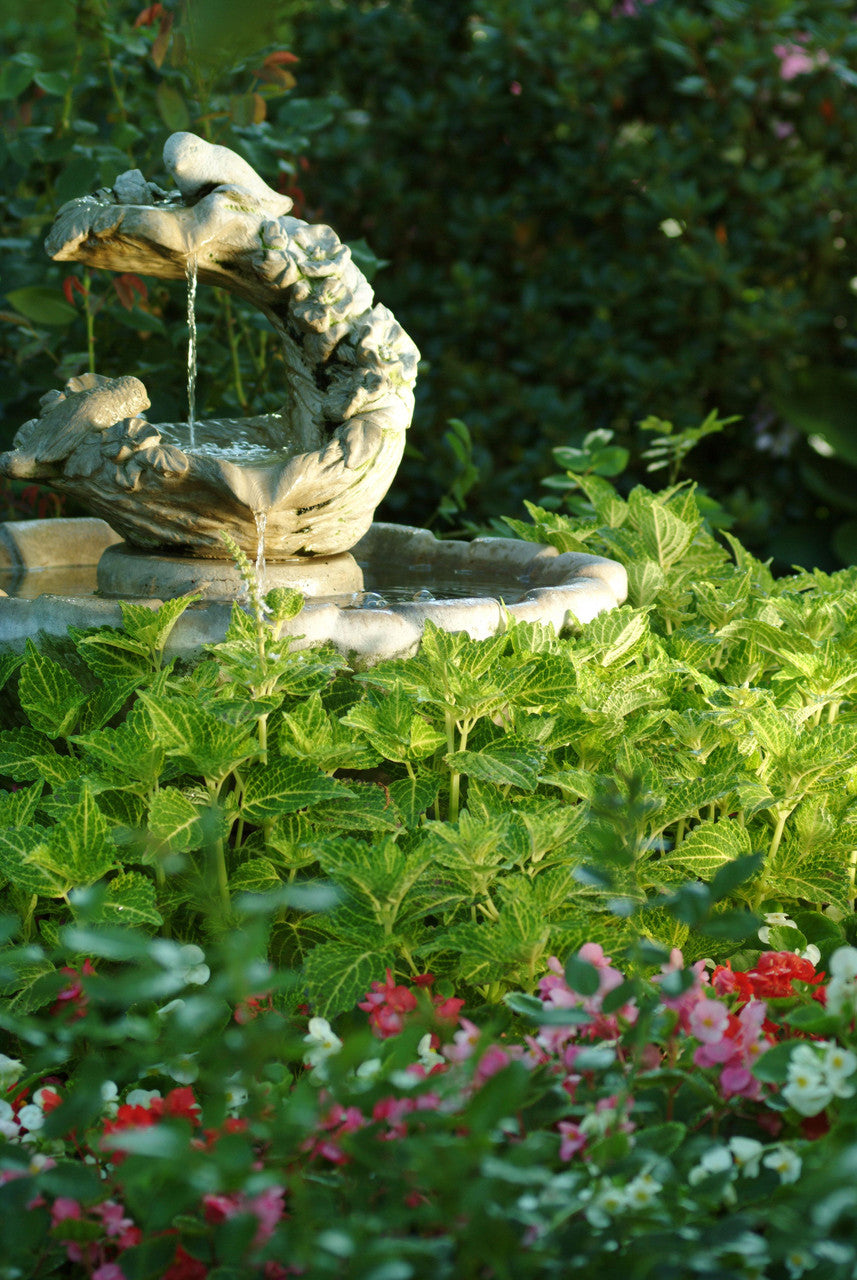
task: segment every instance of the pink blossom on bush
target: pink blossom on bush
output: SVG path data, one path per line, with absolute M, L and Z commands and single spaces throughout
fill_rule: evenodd
M 691 1033 L 701 1042 L 705 1044 L 715 1044 L 720 1041 L 727 1028 L 729 1020 L 729 1013 L 725 1006 L 719 1001 L 708 998 L 700 998 L 690 1011 L 688 1020 Z
M 824 50 L 819 50 L 814 54 L 810 54 L 803 45 L 809 37 L 803 36 L 797 36 L 799 43 L 785 43 L 774 46 L 773 52 L 780 61 L 780 75 L 783 80 L 789 81 L 801 75 L 806 74 L 829 62 L 829 54 Z
M 127 1280 L 119 1264 L 110 1262 L 102 1265 L 92 1272 L 92 1280 Z

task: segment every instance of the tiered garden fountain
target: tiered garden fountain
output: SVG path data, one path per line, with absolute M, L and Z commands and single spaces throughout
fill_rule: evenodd
M 400 462 L 413 409 L 418 350 L 386 307 L 374 303 L 372 289 L 333 230 L 291 217 L 291 201 L 268 187 L 240 156 L 185 132 L 168 138 L 163 159 L 177 189 L 166 193 L 135 170 L 119 176 L 113 186 L 62 206 L 45 244 L 51 257 L 111 270 L 188 281 L 191 304 L 198 283 L 220 285 L 259 309 L 276 329 L 287 377 L 286 400 L 276 412 L 240 419 L 194 419 L 191 377 L 188 422 L 151 425 L 147 390 L 136 376 L 83 375 L 43 397 L 41 415 L 22 425 L 11 451 L 0 456 L 0 473 L 49 484 L 105 518 L 0 525 L 0 560 L 27 580 L 0 603 L 0 643 L 20 645 L 25 637 L 120 621 L 118 598 L 157 601 L 194 591 L 201 597 L 174 631 L 173 648 L 182 652 L 220 638 L 242 580 L 224 545 L 224 532 L 255 562 L 267 588 L 290 585 L 304 592 L 309 603 L 291 625 L 304 644 L 332 643 L 361 663 L 414 651 L 426 619 L 477 638 L 497 632 L 507 615 L 564 626 L 570 615 L 582 622 L 625 599 L 626 573 L 616 562 L 509 539 L 481 538 L 469 543 L 440 541 L 425 530 L 371 522 Z M 72 579 L 72 567 L 97 563 L 97 593 L 82 596 Z M 402 595 L 397 578 L 413 598 L 389 602 L 366 587 Z

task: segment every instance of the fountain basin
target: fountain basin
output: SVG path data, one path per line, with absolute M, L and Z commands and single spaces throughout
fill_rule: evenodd
M 427 620 L 446 630 L 482 640 L 503 630 L 508 619 L 552 624 L 557 631 L 620 605 L 628 593 L 625 569 L 615 561 L 514 539 L 478 538 L 470 542 L 440 540 L 424 529 L 375 522 L 351 552 L 362 569 L 365 587 L 383 594 L 393 578 L 408 576 L 412 585 L 422 581 L 435 598 L 407 600 L 356 608 L 354 593 L 309 596 L 302 612 L 282 629 L 300 649 L 331 643 L 356 667 L 365 668 L 381 660 L 413 655 Z M 92 518 L 0 523 L 0 584 L 9 595 L 0 600 L 0 647 L 22 649 L 28 639 L 65 637 L 69 627 L 123 626 L 119 599 L 96 594 L 96 567 L 104 554 L 114 558 L 122 541 L 104 521 Z M 211 598 L 192 605 L 174 627 L 166 654 L 187 657 L 226 636 L 232 600 Z M 159 597 L 125 596 L 153 608 L 181 591 L 162 587 Z M 472 581 L 479 582 L 472 595 L 466 594 Z

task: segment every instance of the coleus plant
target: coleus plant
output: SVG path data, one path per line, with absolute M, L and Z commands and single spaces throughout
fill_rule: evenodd
M 658 495 L 637 487 L 624 499 L 602 475 L 576 477 L 587 502 L 573 519 L 532 506 L 533 525 L 510 521 L 518 536 L 620 559 L 630 571 L 630 603 L 559 636 L 546 626 L 514 625 L 488 641 L 427 627 L 418 655 L 353 673 L 333 651 L 295 649 L 279 629 L 300 610 L 300 597 L 277 590 L 262 600 L 247 563 L 248 601 L 234 606 L 228 636 L 189 667 L 166 657 L 171 629 L 188 599 L 150 608 L 123 605 L 124 629 L 74 633 L 64 653 L 29 644 L 26 653 L 1 658 L 10 712 L 20 723 L 0 733 L 0 768 L 13 788 L 0 795 L 0 868 L 5 906 L 21 915 L 28 939 L 55 940 L 57 928 L 85 908 L 93 917 L 195 942 L 230 927 L 235 895 L 334 884 L 339 898 L 332 911 L 298 912 L 284 901 L 271 936 L 272 959 L 301 966 L 306 990 L 320 1015 L 350 1008 L 381 967 L 412 975 L 429 963 L 441 979 L 491 1002 L 513 987 L 532 987 L 546 958 L 590 942 L 621 941 L 639 933 L 689 954 L 731 954 L 757 927 L 760 914 L 788 910 L 801 930 L 795 945 L 849 935 L 855 892 L 854 827 L 857 810 L 857 734 L 851 700 L 857 680 L 857 571 L 797 573 L 778 580 L 726 533 L 727 549 L 709 530 L 692 486 L 673 486 Z M 36 963 L 11 977 L 6 989 L 24 1008 L 39 1002 L 41 973 Z

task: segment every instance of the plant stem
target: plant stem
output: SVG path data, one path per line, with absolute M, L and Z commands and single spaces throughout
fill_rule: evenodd
M 84 300 L 84 309 L 87 337 L 88 368 L 90 373 L 95 373 L 95 348 L 94 325 L 94 313 L 90 305 L 91 293 L 91 273 L 87 268 L 84 272 L 85 285 Z
M 774 832 L 768 852 L 768 858 L 774 857 L 779 847 L 784 830 L 786 822 L 792 811 L 793 810 L 789 809 L 780 811 Z

